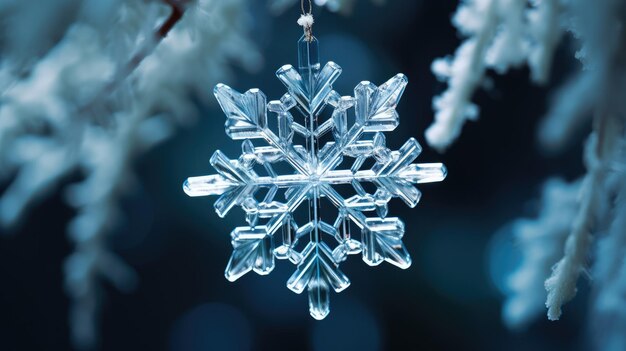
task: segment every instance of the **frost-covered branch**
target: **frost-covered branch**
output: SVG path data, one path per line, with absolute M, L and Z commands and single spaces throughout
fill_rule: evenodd
M 571 224 L 577 213 L 578 206 L 577 201 L 580 190 L 581 181 L 568 183 L 560 179 L 550 179 L 545 183 L 543 188 L 540 208 L 536 219 L 519 219 L 514 222 L 512 228 L 515 241 L 525 255 L 520 266 L 508 279 L 508 285 L 510 292 L 503 309 L 503 318 L 510 327 L 517 328 L 525 326 L 544 311 L 545 299 L 544 282 L 549 276 L 554 263 L 562 257 L 564 244 L 571 228 Z
M 528 64 L 531 70 L 532 79 L 538 83 L 545 83 L 548 75 L 553 53 L 562 35 L 563 28 L 560 24 L 561 8 L 559 0 L 465 0 L 459 7 L 452 20 L 459 32 L 466 38 L 456 51 L 454 55 L 435 60 L 430 68 L 438 79 L 448 84 L 447 90 L 433 99 L 433 107 L 435 111 L 434 123 L 426 130 L 425 136 L 430 145 L 442 151 L 448 148 L 459 136 L 466 120 L 477 120 L 479 108 L 471 102 L 472 96 L 484 81 L 486 69 L 492 69 L 501 74 L 506 72 L 510 68 Z
M 607 163 L 611 160 L 610 155 L 620 137 L 615 132 L 619 130 L 611 118 L 603 115 L 598 118 L 599 129 L 596 133 L 592 134 L 586 146 L 586 157 L 587 173 L 581 186 L 580 205 L 577 215 L 574 217 L 571 231 L 565 243 L 564 257 L 554 266 L 552 274 L 545 282 L 545 286 L 548 293 L 546 304 L 548 311 L 548 319 L 553 320 L 558 320 L 561 314 L 561 307 L 576 295 L 576 284 L 581 273 L 585 272 L 590 249 L 593 239 L 592 232 L 597 226 L 596 220 L 597 216 L 596 211 L 600 208 L 607 208 L 602 202 L 606 200 L 605 194 L 606 192 L 605 185 Z
M 464 123 L 477 117 L 479 108 L 471 102 L 472 96 L 485 79 L 485 72 L 490 69 L 499 74 L 505 73 L 509 68 L 528 65 L 533 83 L 547 83 L 555 50 L 565 33 L 570 32 L 579 49 L 574 56 L 581 61 L 583 69 L 572 76 L 556 95 L 546 117 L 539 127 L 540 145 L 549 150 L 561 149 L 571 137 L 591 116 L 595 116 L 594 131 L 588 139 L 585 158 L 587 172 L 582 182 L 569 185 L 554 181 L 548 182 L 544 191 L 541 213 L 536 220 L 519 220 L 512 226 L 524 258 L 521 266 L 511 277 L 509 283 L 511 290 L 503 311 L 504 320 L 512 327 L 524 326 L 539 312 L 545 296 L 544 285 L 548 292 L 546 302 L 549 320 L 559 319 L 563 305 L 576 295 L 576 284 L 581 273 L 591 272 L 597 282 L 593 311 L 598 325 L 616 322 L 616 326 L 626 326 L 626 309 L 619 308 L 616 301 L 623 300 L 626 284 L 621 284 L 626 278 L 623 255 L 626 250 L 623 241 L 620 215 L 624 206 L 624 194 L 617 196 L 626 183 L 622 149 L 625 143 L 626 105 L 622 96 L 626 88 L 626 1 L 622 0 L 466 0 L 461 2 L 452 22 L 465 38 L 454 55 L 433 62 L 432 69 L 437 77 L 448 84 L 447 90 L 432 100 L 436 119 L 426 132 L 427 142 L 440 150 L 445 150 L 459 135 Z M 614 347 L 624 342 L 623 328 L 604 328 L 602 344 Z M 595 237 L 602 238 L 595 258 L 600 267 L 589 270 Z M 580 197 L 571 196 L 580 187 Z
M 493 38 L 497 25 L 497 0 L 468 2 L 462 6 L 454 17 L 453 21 L 460 31 L 472 36 L 458 48 L 454 58 L 448 57 L 434 61 L 432 65 L 432 70 L 439 80 L 448 82 L 449 88 L 439 96 L 435 97 L 433 101 L 433 106 L 436 112 L 435 117 L 435 123 L 428 128 L 425 134 L 427 142 L 436 149 L 443 150 L 459 136 L 464 121 L 468 119 L 472 120 L 478 118 L 478 107 L 470 102 L 473 94 L 483 79 L 486 63 L 484 59 L 490 42 Z M 476 20 L 480 16 L 484 21 Z
M 512 276 L 510 282 L 512 291 L 505 305 L 503 316 L 510 326 L 526 325 L 539 309 L 541 281 L 546 278 L 548 317 L 552 320 L 560 318 L 562 306 L 576 294 L 576 286 L 581 273 L 590 274 L 595 284 L 593 305 L 594 325 L 603 325 L 617 321 L 622 321 L 614 325 L 626 325 L 626 310 L 618 307 L 616 301 L 623 298 L 626 284 L 621 285 L 626 272 L 623 268 L 625 248 L 622 235 L 623 227 L 621 217 L 624 204 L 623 189 L 625 185 L 624 148 L 626 137 L 626 107 L 622 95 L 626 88 L 626 0 L 604 0 L 593 2 L 573 0 L 569 1 L 535 1 L 528 4 L 525 26 L 535 46 L 526 47 L 515 56 L 530 66 L 532 80 L 544 82 L 548 72 L 552 54 L 564 30 L 572 32 L 581 49 L 575 54 L 584 67 L 560 90 L 539 130 L 539 138 L 542 146 L 552 150 L 562 148 L 575 129 L 594 114 L 594 130 L 588 140 L 585 153 L 587 172 L 580 185 L 580 196 L 565 198 L 556 211 L 550 204 L 557 204 L 554 193 L 545 188 L 542 212 L 536 221 L 523 220 L 515 225 L 516 233 L 524 258 L 522 265 Z M 622 328 L 603 328 L 600 345 L 623 345 Z M 490 49 L 497 46 L 499 35 L 503 35 L 505 28 L 510 32 L 519 32 L 520 22 L 509 17 L 498 25 L 500 34 L 495 35 Z M 481 59 L 499 73 L 517 63 L 513 60 L 493 59 L 489 52 Z M 592 262 L 592 252 L 596 252 L 595 258 L 596 264 L 589 269 Z M 476 20 L 482 23 L 490 23 L 483 16 Z M 555 264 L 550 277 L 547 268 Z M 593 237 L 598 237 L 600 242 L 597 246 Z M 479 1 L 464 4 L 476 6 Z M 495 62 L 506 62 L 499 68 Z M 550 188 L 559 189 L 553 182 Z M 455 89 L 451 83 L 448 92 Z M 507 40 L 508 45 L 515 41 Z
M 0 87 L 4 88 L 0 108 L 0 174 L 9 184 L 0 198 L 0 224 L 4 227 L 14 226 L 27 215 L 27 208 L 64 183 L 67 175 L 81 173 L 85 179 L 66 188 L 67 201 L 78 212 L 68 227 L 68 233 L 76 251 L 65 261 L 66 287 L 71 299 L 70 325 L 74 344 L 80 348 L 92 348 L 97 340 L 97 320 L 100 303 L 100 279 L 105 278 L 122 291 L 130 290 L 138 281 L 134 272 L 107 248 L 107 239 L 120 215 L 117 202 L 133 179 L 131 169 L 134 158 L 171 135 L 176 125 L 188 123 L 196 110 L 189 93 L 202 91 L 229 73 L 229 62 L 237 62 L 251 70 L 260 63 L 260 57 L 246 36 L 248 14 L 245 0 L 220 0 L 210 1 L 165 0 L 159 1 L 82 2 L 75 17 L 55 18 L 56 11 L 49 12 L 51 23 L 40 27 L 62 28 L 60 39 L 45 40 L 36 51 L 40 55 L 37 60 L 26 60 L 20 51 L 9 51 L 1 63 Z M 26 16 L 33 10 L 19 5 L 0 9 L 1 18 Z M 18 46 L 9 41 L 5 47 Z M 49 33 L 37 33 L 43 38 Z
M 595 290 L 593 298 L 594 302 L 591 312 L 594 323 L 593 329 L 595 342 L 600 349 L 611 350 L 617 350 L 626 344 L 626 336 L 623 332 L 626 327 L 626 308 L 623 303 L 626 294 L 626 175 L 622 167 L 622 173 L 616 180 L 617 188 L 617 195 L 614 201 L 615 205 L 612 222 L 605 236 L 601 238 L 597 247 L 596 260 L 592 273 L 594 277 Z M 621 160 L 625 156 L 622 144 Z

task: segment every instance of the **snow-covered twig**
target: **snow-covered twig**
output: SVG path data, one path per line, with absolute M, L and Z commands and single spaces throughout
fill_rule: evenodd
M 623 303 L 626 295 L 626 173 L 622 172 L 617 181 L 618 186 L 617 195 L 614 201 L 615 205 L 612 222 L 605 236 L 601 238 L 597 247 L 596 261 L 593 270 L 595 290 L 593 298 L 594 302 L 591 314 L 594 322 L 593 327 L 595 344 L 601 349 L 608 350 L 618 350 L 626 344 L 626 336 L 623 332 L 626 327 L 626 308 Z M 623 160 L 624 152 L 621 156 Z
M 540 141 L 543 146 L 550 149 L 562 147 L 575 129 L 593 113 L 594 118 L 594 131 L 589 138 L 585 150 L 585 161 L 587 172 L 582 183 L 580 198 L 576 201 L 578 212 L 572 219 L 572 226 L 564 246 L 564 255 L 556 262 L 551 275 L 546 281 L 548 318 L 552 320 L 560 319 L 563 304 L 575 296 L 577 282 L 581 273 L 585 273 L 593 279 L 592 327 L 597 334 L 595 340 L 598 347 L 610 349 L 621 349 L 626 341 L 619 326 L 626 326 L 626 309 L 619 308 L 617 301 L 623 299 L 625 289 L 620 283 L 625 276 L 626 269 L 622 269 L 624 248 L 622 215 L 626 169 L 623 165 L 626 117 L 626 107 L 620 94 L 626 87 L 626 50 L 624 25 L 626 21 L 626 0 L 604 0 L 592 3 L 572 0 L 563 8 L 569 18 L 569 27 L 582 44 L 577 56 L 585 66 L 559 93 L 544 122 L 540 127 Z M 515 319 L 515 316 L 533 315 L 536 308 L 537 287 L 528 285 L 516 290 L 505 306 L 505 319 L 514 322 L 528 322 L 527 318 Z M 525 259 L 524 270 L 537 272 L 545 270 L 546 262 L 532 262 L 536 252 L 530 248 L 532 241 L 528 238 L 524 238 L 522 249 Z M 517 314 L 510 312 L 510 302 L 517 300 L 534 300 L 533 304 L 520 309 Z M 589 270 L 594 244 L 593 237 L 600 237 L 600 243 L 596 246 L 595 265 Z M 549 240 L 545 237 L 544 244 L 557 240 L 563 241 L 562 233 L 554 232 Z M 544 212 L 544 216 L 557 217 L 563 214 Z
M 606 204 L 600 203 L 606 200 L 604 187 L 607 164 L 610 159 L 610 153 L 614 149 L 619 137 L 616 133 L 617 129 L 613 119 L 604 115 L 600 115 L 597 121 L 598 129 L 590 138 L 586 147 L 586 157 L 587 173 L 581 186 L 580 203 L 578 212 L 574 219 L 572 229 L 565 243 L 564 257 L 554 266 L 552 274 L 545 282 L 545 286 L 548 293 L 546 304 L 549 320 L 556 320 L 560 318 L 562 305 L 574 297 L 577 291 L 576 284 L 581 273 L 586 271 L 588 257 L 592 241 L 592 232 L 597 225 L 596 221 L 598 208 L 606 208 Z
M 514 221 L 512 229 L 516 243 L 525 254 L 521 266 L 508 278 L 508 285 L 510 292 L 503 309 L 503 319 L 511 328 L 518 328 L 523 327 L 544 311 L 545 299 L 544 282 L 549 276 L 553 265 L 562 257 L 564 244 L 571 228 L 571 224 L 577 213 L 578 206 L 577 201 L 580 190 L 581 181 L 568 183 L 560 179 L 551 179 L 545 182 L 543 189 L 540 208 L 536 219 L 521 219 Z
M 435 111 L 435 122 L 426 130 L 425 135 L 427 142 L 433 147 L 441 151 L 448 147 L 459 135 L 464 121 L 468 119 L 472 120 L 478 118 L 478 107 L 470 102 L 474 92 L 482 81 L 486 65 L 484 60 L 489 44 L 493 38 L 497 25 L 497 0 L 468 2 L 460 7 L 453 21 L 465 35 L 470 33 L 471 37 L 458 48 L 454 58 L 448 57 L 434 61 L 431 67 L 433 72 L 439 80 L 448 81 L 449 89 L 433 99 L 433 107 Z M 477 20 L 480 15 L 483 21 Z
M 434 122 L 425 132 L 427 142 L 433 147 L 441 151 L 447 149 L 459 136 L 466 120 L 477 120 L 479 109 L 471 100 L 474 93 L 481 85 L 487 69 L 492 69 L 501 74 L 512 68 L 527 63 L 530 67 L 533 80 L 540 84 L 546 82 L 553 53 L 563 30 L 560 24 L 561 8 L 558 0 L 464 0 L 453 17 L 453 23 L 460 33 L 467 38 L 459 47 L 453 56 L 435 60 L 430 68 L 438 79 L 448 84 L 447 90 L 433 99 L 433 108 L 435 112 Z
M 530 39 L 534 44 L 530 46 L 528 54 L 527 62 L 531 72 L 531 79 L 538 84 L 545 84 L 548 80 L 555 50 L 563 35 L 563 21 L 561 18 L 563 7 L 560 0 L 535 0 L 532 7 L 527 11 L 528 28 Z
M 621 285 L 626 272 L 622 267 L 624 247 L 618 227 L 622 222 L 618 217 L 622 211 L 624 195 L 614 196 L 624 185 L 623 148 L 625 143 L 626 105 L 622 96 L 626 86 L 626 0 L 601 0 L 593 2 L 578 0 L 465 0 L 459 7 L 452 22 L 466 38 L 453 57 L 434 61 L 432 68 L 437 77 L 448 83 L 448 90 L 434 99 L 435 123 L 426 131 L 428 143 L 443 151 L 459 134 L 464 121 L 475 117 L 478 108 L 471 103 L 471 97 L 484 78 L 485 70 L 491 68 L 498 74 L 512 67 L 527 63 L 534 83 L 547 82 L 554 52 L 565 32 L 571 32 L 580 48 L 576 55 L 584 67 L 558 93 L 539 129 L 539 141 L 544 148 L 552 150 L 562 148 L 575 130 L 594 114 L 594 131 L 588 139 L 585 158 L 587 172 L 580 186 L 580 199 L 562 197 L 570 204 L 560 204 L 561 210 L 553 210 L 550 204 L 558 202 L 546 187 L 542 212 L 536 221 L 516 221 L 515 229 L 524 257 L 522 266 L 510 279 L 511 294 L 506 302 L 503 315 L 509 326 L 525 325 L 539 310 L 542 280 L 546 278 L 548 318 L 559 319 L 562 305 L 575 295 L 577 282 L 581 273 L 588 271 L 594 236 L 600 236 L 612 224 L 598 248 L 596 259 L 600 267 L 591 271 L 599 281 L 594 301 L 596 320 L 611 314 L 611 320 L 626 323 L 626 309 L 618 308 L 616 302 L 626 290 L 626 284 Z M 616 333 L 603 332 L 605 344 L 614 346 L 626 341 L 615 328 L 608 328 Z M 551 277 L 548 267 L 555 263 Z M 557 183 L 549 183 L 551 188 L 558 189 Z M 615 244 L 610 249 L 606 243 Z M 609 314 L 607 306 L 613 309 Z
M 135 157 L 172 134 L 175 124 L 188 122 L 193 115 L 195 103 L 190 98 L 190 93 L 203 90 L 228 74 L 228 63 L 235 61 L 250 69 L 259 64 L 260 57 L 246 36 L 248 14 L 245 0 L 211 0 L 115 1 L 115 8 L 107 2 L 85 2 L 76 18 L 69 18 L 65 33 L 57 43 L 44 50 L 38 62 L 26 61 L 15 55 L 7 55 L 2 63 L 1 85 L 5 88 L 0 109 L 0 174 L 11 182 L 0 198 L 0 224 L 6 227 L 14 225 L 27 214 L 26 208 L 64 182 L 65 175 L 79 171 L 85 180 L 66 188 L 67 202 L 76 208 L 77 214 L 68 227 L 68 235 L 77 250 L 65 261 L 66 287 L 71 299 L 70 323 L 73 342 L 78 348 L 92 348 L 97 342 L 97 322 L 100 303 L 100 279 L 105 278 L 122 291 L 129 291 L 137 282 L 136 274 L 107 247 L 107 238 L 120 215 L 117 202 L 132 179 L 131 165 Z

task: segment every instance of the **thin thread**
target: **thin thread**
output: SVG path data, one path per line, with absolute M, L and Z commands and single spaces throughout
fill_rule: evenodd
M 310 14 L 312 13 L 312 4 L 311 0 L 308 1 L 309 6 L 309 10 L 308 13 L 306 12 L 304 6 L 305 0 L 301 0 L 301 10 L 303 15 Z

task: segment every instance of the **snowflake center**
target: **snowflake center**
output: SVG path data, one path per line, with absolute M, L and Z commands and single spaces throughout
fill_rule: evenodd
M 321 185 L 320 184 L 321 177 L 319 174 L 315 173 L 309 176 L 309 183 L 315 186 Z

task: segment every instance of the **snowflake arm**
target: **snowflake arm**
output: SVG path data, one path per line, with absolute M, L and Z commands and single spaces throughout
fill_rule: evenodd
M 389 200 L 398 197 L 411 207 L 417 205 L 421 195 L 413 184 L 441 181 L 446 177 L 446 169 L 441 163 L 419 164 L 413 162 L 421 152 L 420 144 L 412 137 L 397 152 L 387 148 L 383 132 L 393 131 L 400 124 L 396 107 L 407 83 L 407 78 L 400 73 L 378 87 L 370 82 L 362 82 L 355 88 L 354 96 L 341 96 L 331 88 L 342 69 L 332 61 L 321 67 L 317 55 L 317 39 L 310 42 L 303 38 L 299 43 L 299 70 L 287 64 L 277 71 L 277 76 L 289 91 L 279 100 L 267 102 L 264 94 L 255 88 L 242 94 L 223 84 L 216 86 L 215 94 L 227 117 L 226 132 L 233 140 L 242 140 L 242 155 L 233 161 L 217 150 L 210 161 L 218 174 L 188 178 L 182 187 L 189 196 L 221 195 L 214 205 L 219 216 L 224 217 L 235 205 L 244 209 L 248 226 L 237 227 L 231 234 L 234 249 L 224 275 L 232 282 L 251 270 L 263 275 L 272 271 L 276 259 L 287 259 L 298 266 L 286 284 L 296 294 L 308 290 L 310 314 L 316 319 L 322 319 L 330 312 L 329 291 L 342 291 L 350 285 L 349 279 L 338 267 L 350 254 L 362 254 L 363 261 L 373 266 L 386 261 L 401 268 L 408 268 L 412 260 L 402 241 L 405 225 L 399 218 L 387 217 Z M 337 213 L 333 223 L 324 220 L 329 209 L 322 202 L 328 202 Z M 268 127 L 269 113 L 276 115 L 277 134 Z M 350 169 L 337 169 L 347 157 L 354 159 Z M 285 163 L 292 171 L 275 172 L 275 165 Z M 322 122 L 322 113 L 326 107 L 332 108 L 331 116 Z M 295 120 L 292 111 L 304 116 L 302 124 Z M 260 139 L 268 145 L 254 146 L 252 139 Z M 352 228 L 362 234 L 360 240 L 352 237 Z M 368 159 L 376 161 L 370 168 L 362 169 Z M 376 189 L 371 195 L 366 190 L 366 184 Z M 337 189 L 347 185 L 349 195 Z M 369 217 L 364 213 L 375 211 L 378 217 Z M 332 140 L 324 141 L 323 136 L 332 133 Z M 354 119 L 348 116 L 354 109 Z M 297 144 L 296 138 L 304 141 Z
M 291 144 L 287 143 L 286 137 L 279 138 L 267 127 L 266 97 L 259 89 L 252 89 L 243 94 L 237 92 L 231 88 L 223 84 L 218 84 L 215 89 L 215 95 L 220 105 L 227 116 L 227 121 L 225 125 L 227 135 L 234 140 L 262 138 L 270 145 L 279 150 L 280 152 L 291 165 L 302 172 L 306 172 L 302 167 L 305 162 L 299 153 L 294 150 Z M 273 106 L 278 104 L 274 101 Z M 281 102 L 281 105 L 286 105 Z

